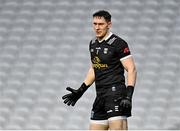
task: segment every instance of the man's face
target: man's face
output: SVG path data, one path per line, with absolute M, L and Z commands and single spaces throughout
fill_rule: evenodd
M 111 26 L 111 22 L 107 22 L 104 18 L 104 17 L 95 16 L 97 17 L 93 17 L 93 28 L 96 34 L 96 37 L 100 39 L 101 39 L 106 35 L 108 31 Z

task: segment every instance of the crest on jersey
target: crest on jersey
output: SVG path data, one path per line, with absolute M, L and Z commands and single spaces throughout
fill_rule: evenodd
M 108 50 L 108 48 L 104 48 L 104 54 L 107 54 Z

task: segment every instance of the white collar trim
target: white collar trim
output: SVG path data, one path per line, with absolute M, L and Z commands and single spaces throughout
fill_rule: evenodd
M 101 40 L 102 41 L 98 41 L 101 43 L 104 39 L 105 41 L 111 37 L 113 33 L 111 32 L 109 32 L 109 34 L 106 38 Z

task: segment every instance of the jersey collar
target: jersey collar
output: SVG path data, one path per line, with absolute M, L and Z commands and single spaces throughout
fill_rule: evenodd
M 105 41 L 109 39 L 112 35 L 114 33 L 110 32 L 109 31 L 109 35 L 107 37 L 100 41 L 97 42 L 102 43 L 100 42 Z

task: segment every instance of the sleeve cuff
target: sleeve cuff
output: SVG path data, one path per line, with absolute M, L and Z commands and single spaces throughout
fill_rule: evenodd
M 122 61 L 130 57 L 132 57 L 132 55 L 127 55 L 129 56 L 126 56 L 120 59 L 120 61 Z

